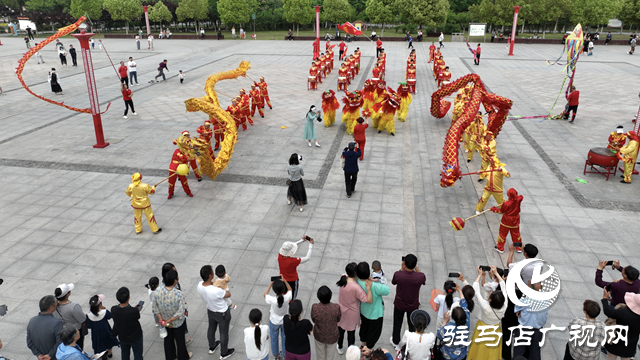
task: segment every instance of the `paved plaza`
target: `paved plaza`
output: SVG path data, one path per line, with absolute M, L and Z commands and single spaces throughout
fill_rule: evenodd
M 436 90 L 428 61 L 428 43 L 414 43 L 417 53 L 417 90 L 406 123 L 396 122 L 396 136 L 369 131 L 355 195 L 347 199 L 339 156 L 351 138 L 339 123 L 329 128 L 316 125 L 320 148 L 308 147 L 303 137 L 304 117 L 310 105 L 321 106 L 321 90 L 336 89 L 337 69 L 314 92 L 305 90 L 312 49 L 311 42 L 156 40 L 155 51 L 135 50 L 135 41 L 107 39 L 104 46 L 115 63 L 133 56 L 137 62 L 140 86 L 132 86 L 137 115 L 122 119 L 123 104 L 118 78 L 105 53 L 96 46 L 93 56 L 102 112 L 112 103 L 102 118 L 108 148 L 95 150 L 92 117 L 46 103 L 25 92 L 13 72 L 25 49 L 23 39 L 3 37 L 0 49 L 0 85 L 8 96 L 0 96 L 0 274 L 0 304 L 7 304 L 10 312 L 0 319 L 0 338 L 4 346 L 0 353 L 15 360 L 34 359 L 26 345 L 26 324 L 38 311 L 38 301 L 62 283 L 76 283 L 71 299 L 87 310 L 90 296 L 105 293 L 107 309 L 116 304 L 115 293 L 121 285 L 131 288 L 131 301 L 148 300 L 145 284 L 167 261 L 176 264 L 189 307 L 188 327 L 195 359 L 208 359 L 206 307 L 195 290 L 202 264 L 224 264 L 231 278 L 230 291 L 239 308 L 232 310 L 231 346 L 238 352 L 232 359 L 244 359 L 243 329 L 249 325 L 248 312 L 258 306 L 267 320 L 269 309 L 262 298 L 271 276 L 278 275 L 277 253 L 282 243 L 309 235 L 316 240 L 311 260 L 300 266 L 300 294 L 307 319 L 318 288 L 326 284 L 334 291 L 333 302 L 338 302 L 336 283 L 348 262 L 380 260 L 389 279 L 400 266 L 402 255 L 413 252 L 428 280 L 421 292 L 421 307 L 435 316 L 428 303 L 431 289 L 441 288 L 449 272 L 460 271 L 472 282 L 478 265 L 505 265 L 507 257 L 493 251 L 501 217 L 491 212 L 467 222 L 465 230 L 454 232 L 448 223 L 453 217 L 470 217 L 484 186 L 468 175 L 447 190 L 439 186 L 442 150 L 451 115 L 439 120 L 430 115 L 431 94 Z M 598 259 L 640 266 L 640 247 L 636 244 L 640 207 L 640 178 L 634 177 L 632 185 L 620 184 L 618 175 L 608 181 L 599 174 L 581 174 L 590 147 L 606 147 L 608 135 L 620 124 L 631 130 L 631 120 L 638 110 L 638 57 L 626 55 L 626 46 L 598 46 L 591 57 L 581 56 L 574 85 L 581 91 L 579 112 L 574 125 L 564 121 L 532 119 L 508 121 L 497 138 L 498 155 L 512 175 L 504 184 L 523 194 L 521 229 L 523 241 L 538 246 L 540 255 L 559 271 L 562 291 L 550 311 L 547 325 L 566 326 L 573 317 L 581 316 L 584 299 L 600 300 L 603 291 L 593 283 Z M 135 236 L 132 211 L 125 190 L 133 173 L 140 171 L 150 185 L 166 176 L 175 140 L 183 130 L 194 131 L 208 117 L 203 113 L 185 113 L 184 99 L 204 96 L 204 80 L 211 74 L 236 68 L 243 59 L 251 62 L 250 78 L 266 77 L 273 107 L 240 135 L 230 165 L 216 181 L 189 179 L 194 198 L 187 197 L 179 186 L 173 199 L 167 200 L 167 184 L 160 185 L 150 201 L 162 232 L 154 236 L 145 224 L 143 234 Z M 509 58 L 504 44 L 484 43 L 480 66 L 475 66 L 465 43 L 447 43 L 442 51 L 455 79 L 471 72 L 478 73 L 489 90 L 513 100 L 512 116 L 546 115 L 554 104 L 564 78 L 560 66 L 547 67 L 545 60 L 556 60 L 563 45 L 516 45 L 515 56 Z M 42 51 L 46 63 L 38 65 L 33 57 L 25 67 L 25 81 L 35 92 L 80 108 L 89 106 L 83 68 L 62 68 L 52 43 Z M 309 203 L 302 212 L 286 203 L 285 165 L 292 152 L 302 153 Z M 395 88 L 404 78 L 408 50 L 405 43 L 387 43 L 387 83 Z M 146 359 L 163 359 L 163 346 L 147 303 L 141 318 Z M 351 88 L 361 88 L 374 63 L 375 45 L 368 42 L 349 43 L 349 53 L 358 45 L 362 51 L 362 69 Z M 569 331 L 548 333 L 550 340 L 543 348 L 543 359 L 562 358 Z M 377 346 L 390 347 L 395 285 L 385 301 L 384 331 Z M 243 78 L 219 82 L 215 88 L 222 94 L 236 95 L 241 85 L 248 89 L 252 82 Z M 46 72 L 56 66 L 65 96 L 55 96 L 50 90 Z M 149 85 L 161 60 L 168 59 L 168 82 Z M 480 156 L 468 164 L 461 155 L 462 172 L 478 171 Z M 620 273 L 605 269 L 605 280 L 617 279 Z M 566 102 L 561 98 L 552 113 L 559 114 Z M 186 73 L 185 84 L 178 83 L 178 69 Z M 226 107 L 231 99 L 219 94 L 221 105 Z M 76 39 L 64 38 L 62 43 L 77 45 Z M 297 253 L 306 254 L 306 244 Z

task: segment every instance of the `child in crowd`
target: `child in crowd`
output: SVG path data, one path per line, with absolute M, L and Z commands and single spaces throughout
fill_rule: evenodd
M 230 278 L 225 269 L 223 265 L 218 265 L 215 270 L 216 278 L 213 282 L 213 286 L 215 286 L 224 290 L 228 290 L 228 285 Z M 225 300 L 231 309 L 236 309 L 236 306 L 230 298 L 225 298 Z
M 455 291 L 456 286 L 455 282 L 451 280 L 447 280 L 444 284 L 444 294 L 437 295 L 434 299 L 437 308 L 438 314 L 436 321 L 436 326 L 438 330 L 443 324 L 444 320 L 444 314 L 450 310 L 455 302 L 459 302 L 459 297 L 454 297 L 453 295 Z
M 107 351 L 103 358 L 112 357 L 112 347 L 120 345 L 117 339 L 111 336 L 112 328 L 108 321 L 112 318 L 110 311 L 105 308 L 103 304 L 106 295 L 101 294 L 99 295 L 95 295 L 89 300 L 90 310 L 86 317 L 86 324 L 88 329 L 91 329 L 91 337 L 94 353 L 98 354 Z
M 261 324 L 262 318 L 262 314 L 260 310 L 254 307 L 249 314 L 249 319 L 251 326 L 244 329 L 244 339 L 247 358 L 249 360 L 263 360 L 269 358 L 270 343 L 269 342 L 269 326 Z
M 378 282 L 382 284 L 386 284 L 387 280 L 384 274 L 384 271 L 382 270 L 380 261 L 376 260 L 372 262 L 372 271 L 373 269 L 371 276 L 373 280 L 373 281 Z
M 593 49 L 594 47 L 593 40 L 589 40 L 588 47 L 588 56 L 592 56 L 593 54 Z
M 185 75 L 182 70 L 179 70 L 179 75 L 180 83 L 182 84 L 185 78 Z
M 159 284 L 159 277 L 153 277 L 149 279 L 149 283 L 144 285 L 148 290 L 149 304 L 153 304 L 155 297 L 155 292 Z M 159 331 L 161 339 L 167 336 L 167 332 L 165 328 L 161 326 L 157 317 L 157 315 L 152 309 L 152 313 L 156 327 L 160 327 Z

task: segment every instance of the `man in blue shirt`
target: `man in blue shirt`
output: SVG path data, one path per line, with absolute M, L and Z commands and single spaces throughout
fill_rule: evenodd
M 524 342 L 523 339 L 518 339 L 518 337 L 530 337 L 530 344 L 518 346 L 514 343 L 514 357 L 523 356 L 528 348 L 529 352 L 528 360 L 541 360 L 540 345 L 543 335 L 540 329 L 543 328 L 547 321 L 549 304 L 543 304 L 543 302 L 524 296 L 519 300 L 528 305 L 524 306 L 515 305 L 514 311 L 518 317 L 518 321 L 520 326 L 525 328 L 516 329 L 511 337 L 512 341 L 517 341 Z M 542 287 L 540 282 L 535 284 L 530 284 L 531 288 L 539 292 Z M 542 310 L 534 311 L 530 309 L 538 309 L 542 308 Z

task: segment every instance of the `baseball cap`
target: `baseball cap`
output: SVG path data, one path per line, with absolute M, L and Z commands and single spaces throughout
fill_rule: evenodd
M 57 289 L 60 289 L 61 291 L 60 295 L 56 295 L 56 297 L 62 297 L 66 295 L 75 288 L 74 284 L 72 283 L 68 284 L 62 284 L 57 287 Z

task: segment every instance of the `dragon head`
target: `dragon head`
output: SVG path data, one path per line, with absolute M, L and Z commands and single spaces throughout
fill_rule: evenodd
M 460 171 L 458 166 L 448 164 L 444 164 L 441 174 L 441 180 L 440 185 L 444 188 L 453 186 L 456 181 L 460 178 Z
M 384 98 L 388 103 L 392 107 L 396 108 L 400 105 L 401 99 L 399 95 L 390 87 L 388 87 L 386 92 L 384 96 Z

